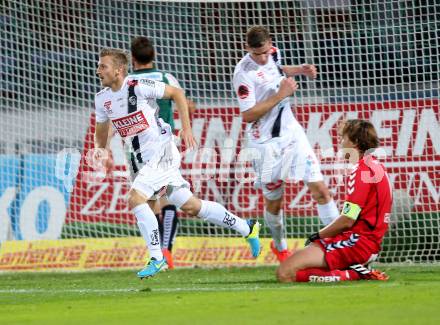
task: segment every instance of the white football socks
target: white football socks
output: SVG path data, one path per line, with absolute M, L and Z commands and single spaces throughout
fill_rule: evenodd
M 328 225 L 329 224 L 334 220 L 339 217 L 339 212 L 333 199 L 330 199 L 332 200 L 325 204 L 317 204 L 318 214 L 321 221 L 324 225 Z
M 201 200 L 201 208 L 198 215 L 199 217 L 216 225 L 232 229 L 238 232 L 245 237 L 249 235 L 250 231 L 250 227 L 245 220 L 238 217 L 225 209 L 223 206 L 218 203 L 210 201 Z
M 281 209 L 278 215 L 273 214 L 265 210 L 264 213 L 265 224 L 269 227 L 275 246 L 279 252 L 288 248 L 287 243 L 285 237 L 285 229 L 283 219 L 283 212 Z
M 136 206 L 132 211 L 136 217 L 138 226 L 143 237 L 146 242 L 151 258 L 155 258 L 157 260 L 162 260 L 163 256 L 160 243 L 160 236 L 157 219 L 150 207 L 146 203 Z

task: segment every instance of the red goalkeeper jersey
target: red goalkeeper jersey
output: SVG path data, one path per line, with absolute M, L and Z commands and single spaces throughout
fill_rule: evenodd
M 383 165 L 379 163 L 375 157 L 371 155 L 366 155 L 353 168 L 347 180 L 347 193 L 342 211 L 343 215 L 356 220 L 350 231 L 366 237 L 380 245 L 384 236 L 387 231 L 392 202 L 392 191 L 389 179 L 385 169 Z

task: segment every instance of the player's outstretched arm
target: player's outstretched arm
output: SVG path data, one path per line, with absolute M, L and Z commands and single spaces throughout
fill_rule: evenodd
M 250 123 L 256 121 L 272 109 L 280 102 L 287 97 L 291 96 L 297 90 L 298 86 L 295 80 L 289 78 L 285 78 L 280 82 L 280 86 L 278 92 L 265 100 L 258 103 L 246 111 L 242 112 L 242 117 L 244 122 Z
M 197 144 L 192 133 L 191 123 L 190 125 L 189 111 L 187 99 L 182 89 L 167 85 L 166 84 L 165 89 L 164 98 L 169 98 L 173 100 L 179 113 L 179 117 L 181 121 L 182 125 L 182 130 L 180 134 L 186 146 L 190 149 L 196 147 Z
M 315 79 L 317 76 L 317 70 L 315 65 L 311 64 L 301 64 L 303 65 L 293 66 L 283 66 L 282 69 L 285 74 L 289 77 L 293 77 L 299 75 L 303 75 L 311 79 Z

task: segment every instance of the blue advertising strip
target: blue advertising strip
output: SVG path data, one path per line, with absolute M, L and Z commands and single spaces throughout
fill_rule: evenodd
M 20 182 L 19 161 L 18 156 L 14 155 L 0 155 L 0 199 L 1 204 L 0 209 L 0 218 L 10 219 L 0 224 L 11 224 L 14 230 L 15 225 L 17 224 L 15 215 L 16 215 L 19 208 L 17 204 L 17 200 L 13 198 L 12 200 L 1 200 L 5 196 L 7 191 L 16 190 Z M 5 228 L 1 231 L 7 231 Z
M 9 216 L 0 215 L 1 219 L 7 217 L 11 218 L 11 224 L 13 231 L 14 239 L 20 240 L 23 239 L 56 239 L 60 235 L 62 226 L 64 222 L 70 196 L 64 185 L 63 180 L 56 177 L 55 170 L 57 155 L 53 154 L 30 154 L 21 156 L 10 156 L 0 155 L 0 199 L 8 188 L 15 187 L 17 193 L 14 202 L 8 202 L 9 206 Z

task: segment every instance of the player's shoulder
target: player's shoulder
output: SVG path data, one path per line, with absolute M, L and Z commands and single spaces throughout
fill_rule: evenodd
M 162 72 L 164 78 L 168 79 L 169 80 L 177 80 L 177 79 L 172 73 L 168 72 Z
M 107 91 L 108 93 L 110 89 L 110 87 L 106 87 L 102 89 L 97 93 L 96 94 L 97 97 L 100 96 L 104 95 Z
M 279 48 L 275 46 L 272 46 L 271 50 L 270 48 L 270 53 L 274 62 L 277 64 L 280 64 L 281 62 L 281 52 Z
M 159 81 L 162 81 L 164 77 L 165 73 L 165 72 L 157 70 L 154 70 L 150 71 L 146 71 L 134 72 L 129 75 L 129 78 L 138 80 L 139 79 L 147 79 Z
M 142 78 L 137 78 L 131 81 L 137 82 L 136 83 L 136 93 L 140 95 L 149 95 L 158 91 L 163 91 L 164 88 L 165 90 L 165 83 L 161 81 L 148 78 L 144 77 L 140 77 Z
M 249 54 L 247 54 L 242 58 L 236 66 L 235 69 L 234 73 L 237 74 L 241 73 L 246 74 L 254 72 L 252 71 L 257 71 L 259 67 L 258 66 L 251 58 Z
M 358 175 L 362 174 L 359 172 L 363 171 L 367 171 L 369 170 L 369 166 L 368 165 L 365 161 L 364 158 L 361 158 L 357 163 L 352 166 L 351 171 L 350 170 L 351 175 L 360 174 Z
M 154 88 L 157 86 L 157 82 L 161 80 L 155 80 L 151 78 L 148 76 L 140 74 L 136 74 L 134 75 L 129 75 L 128 78 L 128 82 L 136 82 L 136 85 L 141 87 L 142 89 L 143 87 L 150 88 Z
M 145 85 L 149 87 L 155 87 L 157 82 L 158 81 L 153 80 L 149 78 L 144 78 L 146 77 L 137 79 L 139 85 Z
M 379 169 L 385 169 L 385 168 L 381 162 L 375 156 L 371 154 L 369 154 L 365 156 L 359 161 L 359 168 L 361 168 L 363 170 L 371 170 L 373 171 Z
M 386 170 L 384 166 L 377 158 L 372 155 L 368 155 L 360 159 L 358 163 L 353 166 L 350 173 L 350 180 L 359 179 L 363 182 L 367 179 L 370 180 L 373 176 L 373 178 L 380 177 L 380 179 L 385 172 L 386 174 Z
M 97 93 L 95 95 L 95 100 L 99 100 L 105 98 L 110 92 L 110 87 L 106 87 L 104 88 Z

